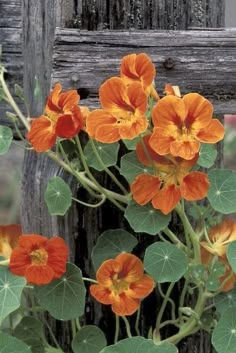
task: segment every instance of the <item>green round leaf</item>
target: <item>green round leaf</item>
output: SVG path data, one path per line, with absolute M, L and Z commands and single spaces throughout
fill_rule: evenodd
M 221 293 L 214 298 L 214 301 L 216 309 L 220 314 L 222 314 L 229 309 L 234 308 L 236 309 L 236 288 L 226 293 Z
M 138 159 L 135 151 L 134 151 L 127 154 L 121 158 L 121 169 L 120 173 L 126 178 L 129 183 L 132 183 L 136 176 L 140 174 L 143 174 L 148 173 L 152 174 L 152 169 L 149 168 L 140 163 Z
M 161 343 L 159 345 L 155 345 L 153 341 L 154 340 L 147 339 L 138 336 L 136 337 L 128 338 L 120 341 L 116 344 L 105 348 L 99 353 L 177 353 L 178 351 L 176 347 L 172 344 L 167 342 Z
M 11 336 L 5 335 L 7 334 L 0 333 L 0 353 L 32 353 L 32 352 L 29 346 L 28 346 L 23 342 Z
M 22 277 L 16 276 L 11 273 L 7 267 L 0 267 L 0 322 L 2 322 L 7 316 L 18 308 L 20 307 L 21 294 L 26 284 L 26 281 L 24 277 Z
M 206 287 L 208 291 L 213 291 L 211 292 L 217 291 L 220 287 L 220 283 L 218 279 L 214 276 L 209 276 L 209 277 L 206 283 Z
M 152 276 L 155 281 L 160 283 L 169 282 L 175 282 L 179 280 L 183 276 L 187 269 L 188 264 L 188 260 L 186 254 L 181 250 L 174 245 L 170 243 L 166 242 L 156 242 L 147 248 L 145 252 L 144 263 L 144 267 L 147 272 Z
M 32 353 L 43 353 L 45 352 L 44 347 L 42 340 L 43 336 L 44 338 L 43 326 L 41 322 L 33 317 L 27 316 L 25 316 L 15 328 L 13 334 L 14 336 L 24 342 L 29 346 L 31 347 L 32 351 Z
M 83 282 L 81 273 L 80 269 L 76 266 L 72 264 L 68 263 L 67 266 L 67 270 L 63 277 L 58 280 L 54 280 L 54 281 L 47 285 L 41 286 L 35 286 L 35 294 L 38 299 L 40 304 L 44 309 L 48 310 L 51 315 L 55 318 L 59 320 L 69 320 L 77 318 L 84 314 L 85 298 L 86 290 Z
M 91 256 L 95 270 L 101 265 L 103 261 L 113 258 L 123 252 L 131 252 L 138 242 L 134 236 L 128 232 L 120 229 L 114 230 L 108 230 L 101 234 L 94 248 L 93 248 Z
M 95 141 L 93 141 L 97 151 L 103 163 L 106 167 L 112 166 L 116 164 L 118 155 L 119 147 L 119 143 L 106 144 Z M 101 171 L 105 169 L 103 167 L 94 153 L 91 141 L 88 141 L 88 142 L 85 147 L 84 152 L 88 165 L 99 171 Z
M 217 151 L 214 145 L 208 144 L 201 144 L 201 146 L 198 159 L 197 164 L 202 167 L 208 168 L 212 167 L 214 163 L 217 156 Z
M 103 332 L 97 327 L 92 325 L 90 325 L 82 327 L 73 339 L 72 344 L 72 348 L 74 353 L 99 353 L 106 345 L 107 344 L 105 336 Z
M 236 241 L 232 241 L 234 242 L 229 243 L 227 250 L 227 257 L 230 265 L 233 271 L 236 273 Z
M 53 215 L 65 215 L 66 211 L 68 210 L 72 203 L 72 193 L 70 188 L 61 177 L 52 177 L 48 182 L 48 184 L 45 193 L 45 200 L 50 214 Z
M 221 317 L 218 323 L 213 331 L 212 339 L 212 343 L 217 352 L 218 353 L 236 353 L 236 308 L 232 308 L 234 309 L 227 310 Z
M 0 126 L 0 155 L 2 155 L 8 152 L 10 146 L 13 139 L 13 137 L 12 130 L 8 127 L 4 126 Z
M 154 209 L 151 204 L 143 206 L 138 205 L 135 201 L 131 201 L 126 209 L 125 213 L 125 217 L 135 232 L 142 232 L 147 233 L 151 235 L 155 235 L 159 233 L 159 232 L 167 227 L 171 219 L 171 214 L 165 215 L 159 211 Z
M 211 205 L 215 210 L 224 214 L 228 214 L 231 213 L 236 212 L 236 171 L 228 170 L 214 169 L 209 173 L 210 187 L 208 194 L 208 199 Z

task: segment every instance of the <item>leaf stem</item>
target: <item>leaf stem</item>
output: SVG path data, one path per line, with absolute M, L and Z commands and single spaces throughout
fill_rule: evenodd
M 118 343 L 117 342 L 119 337 L 120 325 L 119 316 L 117 315 L 115 315 L 115 329 L 114 344 Z
M 121 316 L 125 324 L 127 335 L 129 338 L 133 338 L 132 337 L 130 326 L 128 319 L 124 316 Z

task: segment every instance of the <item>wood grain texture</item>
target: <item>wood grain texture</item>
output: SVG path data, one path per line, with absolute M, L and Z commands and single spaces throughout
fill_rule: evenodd
M 22 32 L 21 5 L 21 0 L 13 0 L 9 1 L 5 0 L 0 0 L 0 43 L 2 50 L 2 55 L 1 60 L 8 71 L 5 75 L 7 83 L 12 93 L 14 90 L 14 83 L 23 84 L 23 69 L 22 46 L 22 42 L 21 38 Z M 13 126 L 6 117 L 6 111 L 11 111 L 10 107 L 6 104 L 0 101 L 0 124 L 11 126 Z M 19 100 L 16 101 L 20 104 Z
M 99 86 L 109 77 L 119 75 L 119 66 L 122 57 L 127 54 L 145 52 L 150 56 L 157 70 L 156 83 L 157 90 L 162 94 L 165 83 L 169 82 L 175 85 L 179 85 L 182 93 L 197 92 L 209 98 L 215 106 L 215 111 L 219 114 L 236 112 L 236 30 L 212 31 L 113 31 L 100 32 L 80 31 L 74 29 L 57 29 L 54 49 L 52 79 L 52 84 L 60 80 L 64 88 L 86 89 L 89 97 L 81 102 L 85 105 L 88 105 L 93 108 L 98 107 L 98 101 L 97 97 Z

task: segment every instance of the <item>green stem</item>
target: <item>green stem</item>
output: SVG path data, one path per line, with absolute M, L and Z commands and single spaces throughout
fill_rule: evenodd
M 44 316 L 42 316 L 43 321 L 45 325 L 46 325 L 50 335 L 56 347 L 61 351 L 61 348 L 51 328 Z
M 174 300 L 172 300 L 169 296 L 168 300 L 170 303 L 172 307 L 171 312 L 172 321 L 173 320 L 175 320 L 176 316 L 175 314 L 176 308 Z M 161 285 L 160 283 L 157 283 L 158 290 L 162 298 L 165 299 L 165 295 L 166 296 L 162 290 Z
M 181 293 L 179 304 L 179 307 L 183 307 L 184 306 L 185 298 L 187 292 L 188 286 L 188 282 L 186 279 L 184 285 L 182 292 Z M 183 322 L 183 316 L 181 312 L 180 315 L 180 321 Z
M 83 182 L 88 186 L 94 190 L 99 192 L 100 191 L 99 189 L 94 182 L 87 178 L 85 172 L 78 172 L 72 171 L 70 167 L 53 152 L 51 151 L 47 151 L 47 155 L 56 162 L 66 171 L 75 176 L 78 180 Z M 129 204 L 129 197 L 124 195 L 121 195 L 117 193 L 104 188 L 102 189 L 106 191 L 107 195 L 108 194 L 113 198 L 125 204 Z M 98 195 L 95 196 L 98 197 Z
M 102 168 L 110 177 L 113 181 L 120 189 L 124 194 L 128 194 L 128 192 L 115 176 L 106 166 L 102 160 L 97 150 L 93 140 L 90 137 L 90 142 L 94 153 L 99 163 Z
M 6 83 L 5 82 L 3 74 L 3 70 L 0 75 L 0 82 L 4 92 L 9 102 L 9 103 L 16 113 L 20 120 L 27 130 L 30 130 L 30 126 L 27 120 L 23 114 L 22 113 L 18 106 L 14 100 L 8 88 Z
M 119 317 L 118 315 L 115 315 L 115 321 L 116 319 L 115 324 L 115 329 L 114 344 L 118 343 L 117 342 L 119 337 L 120 326 Z
M 125 208 L 111 196 L 111 194 L 107 193 L 107 190 L 102 187 L 93 176 L 91 172 L 90 171 L 84 156 L 82 147 L 79 139 L 78 136 L 75 136 L 75 141 L 76 141 L 80 156 L 84 169 L 86 173 L 91 180 L 96 186 L 100 193 L 105 195 L 107 199 L 109 199 L 113 204 L 117 206 L 120 210 L 125 211 Z
M 160 328 L 161 321 L 166 307 L 168 300 L 169 302 L 170 296 L 170 295 L 174 287 L 175 283 L 170 283 L 170 284 L 167 290 L 165 295 L 160 309 L 157 317 L 156 324 L 156 332 L 159 332 Z
M 141 310 L 141 305 L 140 305 L 137 312 L 135 323 L 135 329 L 138 336 L 142 335 L 140 334 L 139 325 Z
M 126 328 L 127 336 L 130 338 L 132 338 L 131 330 L 130 329 L 130 325 L 128 320 L 125 316 L 121 316 L 125 324 Z
M 83 281 L 85 281 L 97 284 L 98 282 L 97 281 L 86 277 L 82 277 Z
M 75 337 L 77 330 L 76 324 L 75 320 L 71 320 L 72 335 L 73 339 Z
M 169 228 L 165 228 L 162 232 L 166 235 L 167 235 L 169 239 L 170 239 L 172 243 L 176 244 L 178 247 L 182 249 L 183 249 L 186 253 L 188 249 L 187 248 L 176 236 Z
M 186 235 L 186 239 L 188 239 L 188 234 L 191 241 L 193 247 L 194 255 L 194 260 L 195 264 L 201 264 L 201 256 L 199 240 L 197 235 L 193 229 L 188 219 L 184 210 L 184 206 L 183 208 L 182 205 L 178 205 L 176 208 L 176 210 L 181 220 L 185 230 L 187 234 Z
M 78 318 L 76 318 L 75 321 L 76 322 L 77 330 L 80 330 L 81 328 L 80 322 Z
M 95 208 L 99 207 L 105 202 L 106 198 L 103 194 L 101 197 L 102 197 L 101 201 L 95 204 L 93 204 L 87 203 L 76 198 L 72 197 L 72 200 L 84 206 L 91 208 Z
M 175 319 L 173 320 L 167 320 L 160 324 L 159 329 L 161 329 L 166 326 L 168 325 L 172 325 L 178 327 L 179 327 L 178 322 L 179 324 L 179 319 Z

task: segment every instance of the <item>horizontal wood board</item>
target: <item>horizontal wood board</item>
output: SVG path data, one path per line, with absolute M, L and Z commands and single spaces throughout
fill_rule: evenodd
M 98 88 L 109 77 L 119 75 L 119 66 L 122 57 L 127 54 L 145 52 L 150 56 L 157 70 L 156 85 L 158 92 L 162 94 L 165 83 L 171 83 L 175 85 L 179 85 L 183 94 L 194 91 L 204 95 L 210 99 L 214 105 L 217 114 L 236 113 L 236 29 L 228 30 L 159 31 L 101 31 L 93 32 L 74 29 L 57 29 L 54 46 L 52 78 L 52 86 L 59 81 L 65 89 L 71 88 L 84 89 L 89 94 L 81 103 L 85 105 L 89 105 L 93 108 L 98 106 Z

